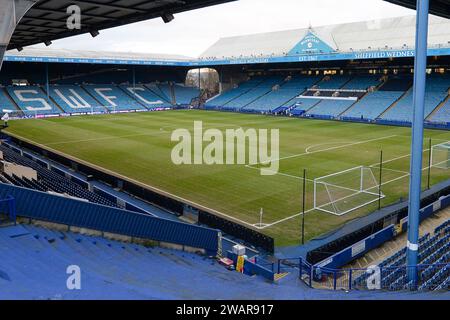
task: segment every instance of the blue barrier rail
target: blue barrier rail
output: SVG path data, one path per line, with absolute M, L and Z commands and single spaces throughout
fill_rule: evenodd
M 10 195 L 9 195 L 1 199 L 0 200 L 0 213 L 5 213 L 8 217 L 8 219 L 16 224 L 16 203 L 15 198 Z
M 314 267 L 319 268 L 337 269 L 345 265 L 351 261 L 358 258 L 387 241 L 391 239 L 395 236 L 395 225 L 391 225 L 346 248 L 324 260 L 314 265 Z
M 134 212 L 81 201 L 60 196 L 0 183 L 0 199 L 14 198 L 17 216 L 95 230 L 128 236 L 176 244 L 203 249 L 209 254 L 214 255 L 218 252 L 219 230 L 177 222 Z

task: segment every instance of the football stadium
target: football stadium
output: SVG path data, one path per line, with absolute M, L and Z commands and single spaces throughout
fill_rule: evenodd
M 0 114 L 3 124 L 0 136 L 0 300 L 96 299 L 237 300 L 364 299 L 450 299 L 450 1 L 392 0 L 386 1 L 415 10 L 415 15 L 347 23 L 314 25 L 305 28 L 220 38 L 198 57 L 166 54 L 128 53 L 104 50 L 51 49 L 52 41 L 86 33 L 95 38 L 101 30 L 156 18 L 171 22 L 176 14 L 231 2 L 223 0 L 145 1 L 106 1 L 0 0 L 0 56 Z M 70 30 L 66 20 L 74 2 L 81 13 L 81 27 Z M 32 46 L 43 42 L 48 48 Z

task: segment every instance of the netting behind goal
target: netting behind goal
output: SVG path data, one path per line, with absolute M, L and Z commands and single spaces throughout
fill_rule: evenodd
M 314 208 L 325 212 L 337 215 L 343 215 L 379 200 L 379 184 L 375 176 L 372 168 L 361 166 L 314 179 Z M 382 199 L 385 196 L 381 194 Z
M 448 142 L 447 142 L 432 146 L 431 157 L 431 166 L 436 168 L 443 169 L 449 169 L 450 167 L 450 141 Z

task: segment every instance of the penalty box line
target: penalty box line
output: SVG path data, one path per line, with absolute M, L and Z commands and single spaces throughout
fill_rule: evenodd
M 291 216 L 278 220 L 272 223 L 267 223 L 263 226 L 259 226 L 259 224 L 252 225 L 258 229 L 265 229 L 275 225 L 297 217 L 302 215 L 304 212 L 300 212 Z M 404 171 L 389 169 L 384 168 L 383 170 L 389 170 L 401 173 L 403 173 L 403 175 L 385 182 L 382 182 L 381 186 L 383 186 L 408 177 L 410 173 Z M 277 172 L 276 174 L 299 180 L 304 179 L 301 177 L 289 174 Z M 384 164 L 410 156 L 409 152 L 408 154 L 390 159 L 382 162 Z M 247 164 L 246 167 L 251 169 L 260 170 L 259 168 L 253 167 Z M 311 212 L 315 210 L 315 208 L 312 208 L 305 211 L 304 214 Z M 370 167 L 376 167 L 380 163 L 376 163 L 369 166 Z M 314 179 L 307 179 L 305 181 L 314 182 Z M 422 171 L 427 170 L 429 166 L 425 166 L 427 167 L 422 168 Z M 430 149 L 423 149 L 423 152 L 429 151 Z M 265 169 L 268 170 L 270 169 Z
M 363 144 L 375 141 L 383 140 L 392 138 L 397 136 L 399 135 L 388 135 L 390 136 L 385 136 L 383 137 L 366 140 L 354 142 L 355 143 L 350 143 L 337 146 L 309 152 L 305 152 L 288 156 L 282 157 L 275 159 L 254 164 L 251 166 L 254 166 L 262 164 L 267 164 L 273 162 L 279 161 L 292 158 L 300 157 L 305 155 L 309 155 L 333 150 L 344 148 L 356 145 Z

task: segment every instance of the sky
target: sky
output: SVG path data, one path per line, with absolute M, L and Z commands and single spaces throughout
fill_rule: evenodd
M 174 15 L 176 19 L 166 25 L 160 18 L 101 31 L 99 36 L 94 39 L 89 35 L 78 36 L 53 42 L 52 49 L 62 48 L 66 49 L 127 52 L 160 53 L 197 57 L 220 38 L 224 37 L 267 32 L 318 26 L 332 24 L 352 22 L 409 15 L 413 15 L 414 11 L 380 0 L 241 0 L 234 2 L 182 13 Z

